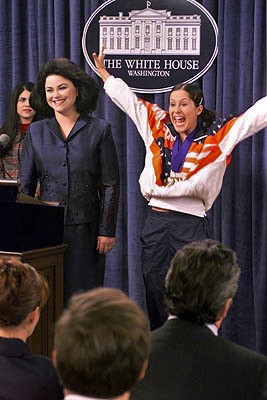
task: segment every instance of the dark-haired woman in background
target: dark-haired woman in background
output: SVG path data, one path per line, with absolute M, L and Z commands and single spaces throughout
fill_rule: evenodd
M 196 84 L 179 84 L 171 90 L 168 113 L 156 105 L 139 99 L 121 79 L 117 79 L 109 74 L 104 65 L 104 54 L 102 49 L 99 55 L 93 54 L 94 61 L 99 75 L 105 83 L 104 87 L 110 99 L 133 120 L 146 146 L 145 166 L 139 180 L 142 193 L 149 203 L 149 211 L 142 234 L 143 257 L 142 264 L 148 310 L 152 329 L 159 327 L 166 319 L 163 301 L 164 281 L 170 262 L 177 250 L 187 243 L 208 237 L 206 211 L 211 208 L 221 189 L 224 174 L 231 157 L 231 152 L 237 143 L 267 126 L 267 97 L 263 98 L 239 117 L 226 120 L 216 119 L 214 112 L 204 108 L 204 98 L 201 90 Z
M 1 152 L 0 157 L 0 179 L 17 179 L 19 167 L 20 157 L 27 131 L 31 122 L 37 119 L 36 112 L 30 105 L 29 100 L 34 84 L 28 81 L 25 81 L 17 84 L 13 90 L 6 118 L 6 121 L 0 130 L 0 135 L 5 134 L 9 136 L 9 142 Z
M 89 289 L 103 285 L 104 277 L 104 255 L 112 249 L 114 245 L 119 192 L 119 174 L 117 157 L 110 124 L 103 120 L 92 117 L 89 113 L 95 109 L 97 102 L 99 89 L 95 81 L 84 71 L 68 59 L 59 58 L 47 62 L 40 71 L 31 98 L 32 106 L 40 111 L 42 116 L 46 118 L 31 125 L 25 143 L 21 159 L 21 164 L 19 176 L 22 191 L 30 196 L 34 196 L 38 179 L 40 180 L 40 199 L 45 201 L 56 202 L 65 207 L 65 218 L 64 241 L 68 246 L 65 256 L 64 271 L 64 283 L 65 301 L 75 292 Z
M 8 259 L 0 259 L 0 372 L 0 399 L 7 400 L 37 400 L 58 400 L 63 398 L 63 392 L 56 371 L 53 366 L 51 359 L 40 355 L 34 355 L 26 343 L 27 339 L 31 336 L 39 320 L 40 311 L 47 301 L 49 291 L 47 281 L 32 267 L 14 258 Z

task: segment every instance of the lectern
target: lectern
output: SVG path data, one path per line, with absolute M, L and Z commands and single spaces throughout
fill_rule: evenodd
M 50 356 L 53 348 L 53 326 L 63 309 L 63 270 L 64 254 L 66 247 L 63 243 L 64 217 L 64 208 L 59 206 L 45 203 L 25 195 L 19 192 L 19 183 L 15 180 L 0 180 L 0 257 L 7 257 L 14 256 L 18 258 L 23 262 L 27 262 L 36 268 L 39 272 L 45 276 L 49 283 L 50 294 L 48 302 L 42 311 L 39 323 L 36 328 L 34 333 L 28 342 L 33 352 Z

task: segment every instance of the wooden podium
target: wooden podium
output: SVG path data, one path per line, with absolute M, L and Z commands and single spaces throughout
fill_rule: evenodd
M 18 194 L 18 181 L 0 181 L 0 204 L 2 217 L 0 221 L 0 257 L 7 258 L 13 256 L 18 258 L 23 262 L 29 263 L 45 276 L 48 282 L 50 295 L 47 303 L 41 312 L 40 319 L 38 324 L 32 336 L 27 340 L 29 345 L 35 353 L 51 356 L 53 348 L 53 336 L 54 324 L 63 310 L 63 273 L 64 253 L 67 247 L 63 242 L 64 218 L 64 208 L 53 205 L 49 205 L 24 195 Z

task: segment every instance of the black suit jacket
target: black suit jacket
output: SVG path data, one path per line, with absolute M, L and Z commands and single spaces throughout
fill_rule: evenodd
M 267 358 L 221 337 L 216 336 L 205 326 L 201 326 L 177 319 L 167 321 L 161 328 L 152 332 L 152 345 L 148 368 L 144 380 L 137 385 L 132 394 L 131 400 L 258 400 L 267 399 Z
M 50 359 L 46 357 L 32 354 L 28 346 L 22 341 L 18 339 L 9 339 L 0 337 L 0 400 L 58 400 L 63 399 L 63 391 L 58 379 L 58 377 Z
M 46 119 L 32 123 L 27 134 L 21 157 L 19 176 L 22 192 L 34 197 L 38 179 L 40 180 L 41 194 L 40 198 L 45 201 L 56 202 L 65 207 L 65 224 L 68 225 L 85 223 L 98 224 L 98 234 L 104 236 L 115 236 L 116 221 L 118 204 L 119 188 L 119 171 L 116 151 L 111 132 L 111 125 L 103 120 L 87 115 L 80 116 L 66 140 L 63 139 L 56 118 Z

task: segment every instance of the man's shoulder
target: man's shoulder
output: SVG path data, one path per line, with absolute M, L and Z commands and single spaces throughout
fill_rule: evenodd
M 266 356 L 232 341 L 225 337 L 221 336 L 215 336 L 210 329 L 203 325 L 199 325 L 178 319 L 172 319 L 174 320 L 169 320 L 161 327 L 152 332 L 151 335 L 152 351 L 162 348 L 171 344 L 174 346 L 179 346 L 183 343 L 183 347 L 199 348 L 201 350 L 209 349 L 210 354 L 213 352 L 220 353 L 225 355 L 230 354 L 233 362 L 236 359 L 241 362 L 248 361 L 253 361 L 265 364 L 267 365 L 267 358 Z
M 226 338 L 222 336 L 218 337 L 218 344 L 219 344 L 222 351 L 228 351 L 230 355 L 231 354 L 233 359 L 238 359 L 241 363 L 245 361 L 254 361 L 264 365 L 267 367 L 267 358 L 266 356 L 251 349 L 245 347 Z
M 133 391 L 132 400 L 162 400 L 175 398 L 208 399 L 245 399 L 264 398 L 259 396 L 266 381 L 267 371 L 267 361 L 266 357 L 241 346 L 220 336 L 215 336 L 208 327 L 176 319 L 168 321 L 160 328 L 152 332 L 152 342 L 147 371 L 145 377 L 136 387 Z M 237 385 L 236 382 L 242 382 L 242 385 Z
M 247 348 L 224 337 L 220 336 L 215 336 L 210 329 L 203 325 L 199 325 L 177 319 L 173 319 L 168 321 L 161 327 L 151 333 L 152 352 L 159 352 L 170 345 L 174 348 L 182 346 L 184 348 L 196 348 L 200 350 L 200 355 L 203 351 L 203 357 L 206 350 L 210 354 L 214 353 L 221 354 L 225 358 L 229 355 L 232 361 L 237 360 L 241 362 L 252 360 L 267 365 L 267 357 L 257 352 Z

